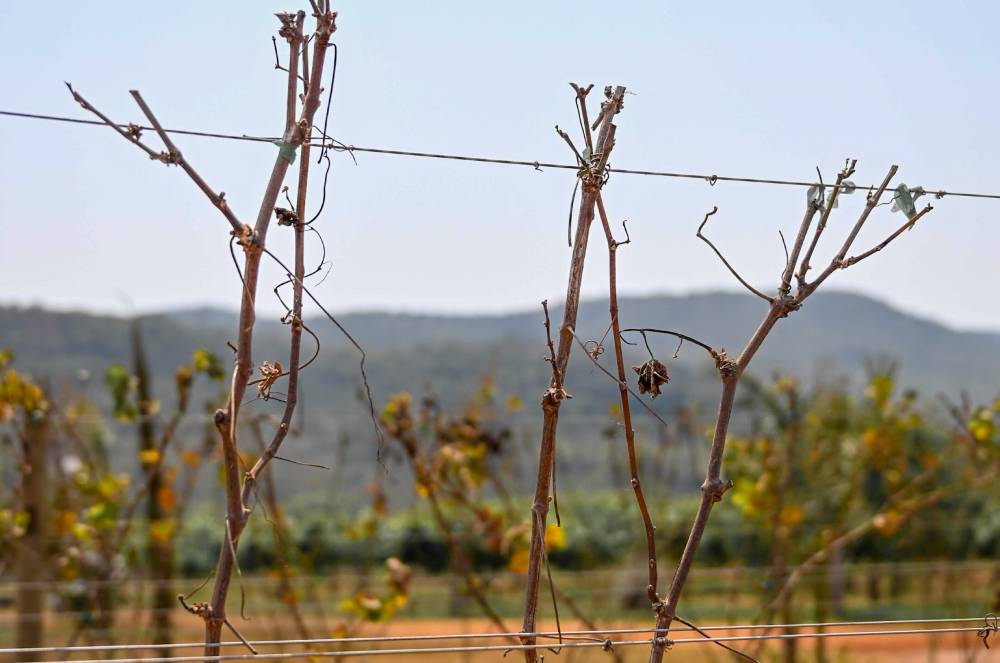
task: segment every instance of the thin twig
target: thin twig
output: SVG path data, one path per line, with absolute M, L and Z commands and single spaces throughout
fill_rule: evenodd
M 721 647 L 742 658 L 753 662 L 754 663 L 760 663 L 757 659 L 750 655 L 734 648 L 722 642 L 715 640 L 715 643 Z M 709 633 L 687 620 L 679 616 L 674 616 L 675 620 L 687 626 L 701 635 L 705 638 L 710 640 L 714 639 Z
M 366 366 L 367 354 L 361 345 L 339 321 L 335 318 L 303 283 L 302 290 L 355 348 L 360 353 L 360 372 L 370 412 L 370 416 L 378 442 L 379 453 L 384 447 L 384 437 L 378 424 L 374 401 L 368 379 Z M 287 271 L 287 266 L 267 248 L 262 251 Z
M 934 208 L 929 204 L 901 226 L 893 233 L 877 245 L 861 254 L 844 259 L 842 263 L 842 268 L 847 268 L 882 250 L 890 243 L 905 231 L 911 230 L 918 220 Z
M 242 233 L 245 226 L 235 215 L 226 203 L 224 193 L 216 193 L 204 180 L 183 156 L 180 151 L 172 141 L 148 106 L 145 102 L 138 90 L 131 90 L 130 93 L 166 147 L 172 161 L 181 167 L 229 222 L 234 232 Z
M 570 330 L 571 337 L 575 340 L 584 353 L 593 364 L 618 385 L 619 379 L 611 372 L 599 363 L 587 350 L 585 343 L 575 333 Z M 660 423 L 665 426 L 668 426 L 667 422 L 648 405 L 642 397 L 629 387 L 627 387 L 628 393 L 652 416 Z
M 620 245 L 614 238 L 604 205 L 602 194 L 598 192 L 596 200 L 599 215 L 607 242 L 609 258 L 609 309 L 612 331 L 622 418 L 626 443 L 631 485 L 646 535 L 648 581 L 645 593 L 655 611 L 660 605 L 661 601 L 657 593 L 658 575 L 655 534 L 655 530 L 644 495 L 639 477 L 638 462 L 624 362 L 620 327 L 618 314 L 617 279 L 617 250 Z
M 245 637 L 235 627 L 227 617 L 222 621 L 230 630 L 254 655 L 260 654 Z
M 562 378 L 557 365 L 551 333 L 551 325 L 547 300 L 543 300 L 542 305 L 544 316 L 544 325 L 546 333 L 546 339 L 549 351 L 549 357 L 545 359 L 550 363 L 552 372 L 552 384 L 557 390 L 562 390 L 565 398 L 571 398 L 562 387 Z M 557 457 L 553 454 L 552 463 L 552 497 L 554 514 L 557 525 L 561 526 L 561 518 L 558 505 L 557 476 Z
M 144 144 L 141 140 L 142 127 L 133 124 L 125 125 L 121 125 L 114 122 L 91 104 L 81 95 L 77 93 L 69 82 L 64 83 L 76 102 L 81 105 L 84 109 L 92 113 L 101 119 L 103 123 L 110 127 L 128 141 L 134 144 L 144 151 L 152 160 L 161 160 L 163 155 Z M 121 128 L 127 125 L 128 131 Z
M 709 345 L 690 336 L 679 332 L 648 327 L 646 328 L 630 328 L 622 329 L 620 333 L 635 332 L 642 334 L 644 338 L 646 333 L 655 333 L 669 335 L 673 336 L 679 339 L 684 340 L 699 346 L 707 351 L 712 359 L 717 359 L 721 351 L 717 351 Z M 624 341 L 631 345 L 635 344 Z M 649 347 L 647 343 L 647 351 Z M 651 357 L 652 353 L 650 349 Z
M 697 231 L 696 236 L 706 242 L 709 246 L 716 254 L 733 276 L 746 288 L 752 293 L 766 301 L 771 302 L 772 298 L 766 295 L 749 284 L 732 266 L 717 247 L 705 236 L 701 233 L 711 216 L 715 214 L 718 210 L 718 206 L 713 206 L 713 209 L 705 214 L 704 218 Z
M 836 204 L 845 182 L 855 171 L 857 159 L 846 159 L 844 168 L 838 174 L 836 184 L 831 187 L 832 191 L 817 225 L 810 244 L 801 262 L 797 276 L 797 283 L 800 288 L 806 281 L 807 273 L 811 267 L 810 263 L 814 252 L 822 234 L 826 227 L 830 216 Z
M 331 470 L 328 466 L 320 464 L 314 463 L 309 463 L 295 460 L 280 456 L 281 455 L 276 455 L 272 458 L 275 460 L 281 461 L 300 466 L 308 467 L 325 470 Z
M 892 165 L 882 182 L 876 190 L 868 194 L 866 205 L 845 240 L 837 254 L 832 259 L 830 263 L 814 281 L 801 284 L 798 289 L 796 300 L 799 304 L 813 292 L 834 272 L 842 268 L 842 263 L 856 238 L 873 210 L 877 207 L 882 196 L 898 169 L 897 165 Z

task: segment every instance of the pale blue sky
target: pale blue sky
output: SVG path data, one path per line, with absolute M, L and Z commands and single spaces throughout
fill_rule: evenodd
M 711 2 L 384 2 L 338 1 L 340 59 L 332 125 L 335 136 L 351 144 L 567 162 L 569 156 L 552 125 L 576 126 L 569 80 L 629 86 L 612 163 L 622 167 L 811 179 L 818 164 L 830 180 L 847 156 L 859 158 L 858 183 L 877 181 L 892 162 L 901 165 L 899 182 L 953 190 L 1000 191 L 996 34 L 1000 7 L 993 2 Z M 238 302 L 239 286 L 227 253 L 228 225 L 180 172 L 151 162 L 109 130 L 0 118 L 0 301 L 108 311 Z M 335 159 L 327 211 L 321 221 L 335 271 L 316 291 L 334 310 L 505 311 L 563 298 L 567 268 L 566 217 L 573 174 L 359 154 L 360 167 L 342 154 Z M 137 86 L 166 126 L 262 134 L 278 133 L 283 123 L 283 75 L 272 69 L 273 10 L 297 8 L 294 1 L 0 3 L 0 108 L 85 117 L 61 85 L 66 79 L 109 115 L 124 122 L 141 118 L 127 91 Z M 648 178 L 614 175 L 604 194 L 611 216 L 629 219 L 634 243 L 620 252 L 620 290 L 628 294 L 734 288 L 731 278 L 694 234 L 705 210 L 720 205 L 711 234 L 749 280 L 774 287 L 783 255 L 776 230 L 795 231 L 806 198 L 801 189 Z M 945 198 L 921 226 L 882 254 L 834 277 L 830 286 L 876 295 L 901 308 L 966 328 L 999 328 L 1000 202 Z M 179 137 L 185 155 L 246 220 L 253 216 L 274 155 L 273 146 Z M 585 292 L 598 297 L 607 291 L 603 241 L 594 241 Z M 901 222 L 883 206 L 858 244 L 866 248 Z M 858 194 L 834 218 L 828 251 L 864 199 Z M 278 248 L 287 248 L 287 232 L 272 233 Z

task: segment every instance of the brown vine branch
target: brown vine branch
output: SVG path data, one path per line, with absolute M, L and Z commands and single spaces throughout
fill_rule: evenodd
M 558 126 L 557 124 L 555 128 L 557 133 L 567 144 L 575 155 L 578 164 L 582 166 L 588 163 L 588 160 L 583 157 L 576 147 L 569 135 Z
M 561 398 L 573 398 L 562 388 L 562 378 L 557 366 L 551 333 L 551 323 L 548 308 L 548 304 L 547 300 L 543 300 L 542 305 L 544 316 L 544 325 L 546 332 L 546 339 L 549 352 L 549 357 L 545 359 L 550 363 L 552 370 L 552 380 L 553 388 L 557 390 L 557 395 Z M 554 455 L 552 462 L 552 497 L 554 513 L 557 525 L 561 526 L 561 518 L 558 505 L 557 476 L 557 460 Z
M 155 130 L 162 141 L 167 148 L 170 159 L 169 163 L 173 163 L 180 166 L 185 172 L 227 219 L 235 232 L 239 233 L 243 232 L 244 225 L 238 220 L 229 207 L 225 200 L 224 193 L 218 194 L 210 187 L 193 167 L 187 161 L 165 131 L 142 97 L 138 90 L 131 90 L 130 93 Z
M 811 267 L 810 263 L 816 247 L 822 234 L 825 229 L 831 214 L 844 187 L 844 182 L 854 174 L 857 161 L 856 159 L 846 159 L 844 168 L 838 174 L 837 179 L 815 230 L 809 246 L 801 262 L 797 276 L 797 283 L 800 288 L 806 281 L 807 273 Z
M 711 346 L 688 335 L 676 331 L 651 328 L 627 328 L 621 330 L 621 333 L 633 332 L 643 334 L 644 338 L 646 333 L 655 333 L 673 336 L 683 341 L 687 341 L 705 349 L 713 360 L 717 360 L 724 351 L 717 351 Z M 631 345 L 635 344 L 624 341 Z
M 144 151 L 152 160 L 159 160 L 163 161 L 166 157 L 164 153 L 156 151 L 144 144 L 141 140 L 142 128 L 134 124 L 127 125 L 127 130 L 122 128 L 123 125 L 116 123 L 92 105 L 81 95 L 75 90 L 69 82 L 64 82 L 75 101 L 83 108 L 95 115 L 129 142 L 134 144 Z
M 227 521 L 230 525 L 228 540 L 230 544 L 221 547 L 216 579 L 211 601 L 212 612 L 205 620 L 206 656 L 218 656 L 222 625 L 225 620 L 225 606 L 232 574 L 239 537 L 249 517 L 247 499 L 255 483 L 256 475 L 277 451 L 290 426 L 290 410 L 294 409 L 296 399 L 293 392 L 286 401 L 286 411 L 269 448 L 271 454 L 259 460 L 247 474 L 247 480 L 241 485 L 237 424 L 240 406 L 253 370 L 252 353 L 253 330 L 256 316 L 255 303 L 261 256 L 266 252 L 266 236 L 284 178 L 299 146 L 307 143 L 314 116 L 320 102 L 320 82 L 330 37 L 335 28 L 336 14 L 327 8 L 315 12 L 316 28 L 312 42 L 313 48 L 312 68 L 308 80 L 312 81 L 303 94 L 301 115 L 298 121 L 288 122 L 287 109 L 297 101 L 298 65 L 297 46 L 303 42 L 304 11 L 295 15 L 294 27 L 290 29 L 286 18 L 279 33 L 290 43 L 289 82 L 286 98 L 286 127 L 258 213 L 252 236 L 242 242 L 245 253 L 244 284 L 240 314 L 236 361 L 226 409 L 216 412 L 216 422 L 222 441 L 227 501 Z M 301 337 L 301 314 L 295 316 L 290 352 L 296 355 L 290 366 L 297 372 L 299 364 L 296 345 Z M 297 241 L 296 274 L 301 274 L 300 268 L 301 242 Z M 301 291 L 293 304 L 301 311 Z M 299 171 L 307 167 L 308 159 L 303 159 Z
M 360 367 L 359 371 L 362 378 L 362 384 L 366 393 L 366 400 L 369 407 L 369 413 L 378 442 L 379 453 L 384 446 L 384 437 L 378 424 L 375 409 L 374 400 L 368 379 L 366 366 L 367 354 L 364 349 L 348 330 L 329 311 L 302 281 L 298 280 L 302 290 L 310 299 L 360 354 Z M 263 249 L 264 253 L 288 272 L 288 269 L 284 262 L 268 249 Z
M 625 87 L 619 86 L 610 91 L 601 112 L 601 128 L 595 146 L 596 150 L 579 174 L 582 192 L 572 253 L 563 318 L 554 366 L 561 380 L 565 380 L 579 306 L 580 291 L 590 227 L 594 218 L 597 194 L 605 179 L 604 174 L 614 142 L 615 126 L 611 119 L 622 107 Z M 521 642 L 525 644 L 536 644 L 535 629 L 544 537 L 544 527 L 548 511 L 549 491 L 555 458 L 559 408 L 563 399 L 564 385 L 552 382 L 542 397 L 543 425 L 535 494 L 531 511 L 532 526 L 523 624 Z M 577 92 L 575 98 L 581 113 L 586 113 L 585 95 Z M 525 649 L 525 662 L 535 663 L 538 655 L 533 649 Z
M 646 594 L 654 611 L 660 608 L 661 601 L 657 592 L 658 576 L 655 535 L 655 526 L 652 521 L 641 485 L 639 474 L 634 432 L 623 355 L 620 324 L 618 316 L 617 275 L 616 271 L 618 242 L 614 238 L 604 205 L 602 196 L 599 191 L 595 200 L 607 242 L 609 258 L 609 310 L 612 329 L 620 400 L 630 475 L 630 482 L 641 517 L 646 537 L 647 557 L 647 580 Z
M 718 206 L 713 206 L 713 209 L 705 214 L 704 218 L 697 231 L 696 236 L 704 241 L 716 254 L 733 276 L 746 288 L 752 293 L 766 301 L 771 302 L 772 298 L 766 295 L 749 284 L 732 266 L 717 247 L 705 236 L 701 233 L 703 229 L 712 215 L 716 214 L 718 210 Z
M 789 255 L 787 245 L 785 246 L 786 258 L 786 265 L 782 274 L 778 290 L 781 296 L 785 296 L 791 291 L 791 281 L 797 265 L 802 248 L 809 231 L 813 219 L 820 208 L 820 203 L 814 198 L 810 198 L 803 219 L 800 224 L 792 250 Z M 784 235 L 782 239 L 784 244 Z
M 743 659 L 751 661 L 754 663 L 760 663 L 757 659 L 750 655 L 734 648 L 716 639 L 715 643 L 724 649 Z M 713 639 L 713 636 L 693 623 L 679 616 L 675 616 L 674 619 L 679 622 L 692 629 L 707 639 Z
M 543 308 L 544 318 L 544 325 L 546 333 L 546 338 L 549 355 L 546 360 L 552 366 L 552 383 L 561 387 L 562 383 L 562 378 L 556 363 L 556 357 L 551 332 L 551 325 L 548 307 L 548 300 L 543 300 L 541 304 Z
M 905 231 L 911 230 L 919 219 L 932 210 L 932 206 L 929 204 L 923 209 L 901 226 L 893 233 L 877 245 L 870 249 L 860 254 L 844 259 L 840 267 L 845 268 L 849 267 L 882 250 L 890 243 Z
M 67 87 L 74 99 L 82 107 L 95 115 L 124 138 L 141 149 L 152 159 L 168 164 L 180 165 L 189 176 L 226 218 L 235 233 L 241 233 L 245 226 L 236 217 L 225 201 L 224 194 L 217 194 L 186 161 L 145 103 L 137 90 L 129 91 L 167 148 L 167 152 L 157 152 L 141 141 L 141 127 L 130 123 L 127 130 L 122 128 L 88 102 L 84 97 L 75 91 L 71 84 L 66 82 Z
M 593 139 L 589 123 L 588 113 L 585 102 L 586 97 L 593 88 L 593 83 L 584 88 L 577 84 L 571 82 L 570 85 L 576 95 L 576 104 L 579 116 L 581 131 L 588 148 L 593 152 Z
M 224 618 L 224 623 L 229 629 L 240 641 L 242 643 L 255 655 L 260 654 L 245 637 L 235 627 L 228 618 Z
M 777 322 L 800 308 L 803 302 L 834 271 L 847 267 L 845 257 L 871 213 L 879 203 L 880 199 L 898 168 L 893 165 L 878 189 L 868 194 L 866 205 L 846 238 L 841 248 L 821 274 L 811 283 L 801 281 L 795 297 L 790 295 L 787 286 L 798 266 L 800 275 L 805 273 L 801 265 L 795 264 L 816 211 L 816 199 L 810 199 L 806 213 L 801 221 L 795 245 L 781 273 L 777 297 L 767 299 L 769 305 L 767 313 L 736 359 L 731 361 L 722 352 L 716 362 L 722 384 L 719 409 L 705 479 L 701 487 L 702 497 L 663 607 L 657 614 L 656 628 L 667 633 L 670 625 L 676 616 L 677 606 L 714 505 L 732 484 L 721 479 L 723 457 L 737 388 L 741 376 Z M 667 640 L 666 636 L 655 639 L 650 658 L 650 663 L 660 663 L 666 648 Z M 696 235 L 706 240 L 720 258 L 721 254 L 700 232 L 715 209 L 704 217 Z M 915 217 L 887 239 L 886 245 L 920 217 Z M 723 258 L 725 265 L 743 285 L 747 285 Z M 843 173 L 853 172 L 854 161 L 849 161 Z M 811 256 L 811 245 L 802 261 L 803 265 Z M 838 185 L 847 177 L 838 177 Z M 821 225 L 825 225 L 825 219 L 821 218 Z M 763 294 L 750 289 L 759 296 Z
M 849 233 L 840 249 L 825 269 L 813 282 L 800 285 L 797 292 L 796 299 L 799 304 L 822 284 L 831 274 L 839 269 L 843 268 L 842 264 L 847 254 L 868 218 L 879 202 L 890 182 L 898 170 L 898 166 L 892 165 L 887 174 L 877 189 L 867 195 L 866 205 Z

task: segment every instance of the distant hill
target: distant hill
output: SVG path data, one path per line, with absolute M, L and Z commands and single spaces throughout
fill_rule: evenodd
M 764 378 L 775 371 L 792 373 L 804 379 L 859 379 L 867 361 L 891 358 L 901 363 L 900 381 L 929 398 L 965 389 L 978 399 L 994 398 L 1000 389 L 1000 334 L 961 332 L 901 312 L 868 297 L 834 292 L 816 294 L 802 310 L 778 325 L 761 350 L 750 371 Z M 517 393 L 527 405 L 511 418 L 517 431 L 518 463 L 534 466 L 539 418 L 536 402 L 549 377 L 540 309 L 511 314 L 458 316 L 352 312 L 337 317 L 367 349 L 370 381 L 379 407 L 391 393 L 402 390 L 420 393 L 430 388 L 448 404 L 459 404 L 485 373 L 493 374 L 500 394 Z M 370 477 L 373 455 L 371 424 L 365 406 L 357 400 L 358 356 L 326 319 L 313 314 L 306 319 L 323 340 L 323 355 L 303 374 L 304 434 L 293 440 L 295 458 L 330 464 L 343 435 L 351 441 L 339 472 Z M 98 378 L 109 363 L 129 360 L 128 321 L 118 317 L 48 311 L 40 308 L 0 307 L 0 346 L 14 349 L 19 367 L 48 376 L 53 384 L 77 383 L 82 370 Z M 766 312 L 759 299 L 739 294 L 709 294 L 621 298 L 620 315 L 623 325 L 676 329 L 736 353 Z M 607 483 L 606 446 L 598 432 L 608 424 L 608 407 L 617 397 L 613 383 L 577 351 L 570 367 L 567 386 L 575 398 L 562 409 L 560 455 L 561 471 Z M 224 343 L 235 336 L 236 314 L 221 309 L 190 309 L 144 317 L 143 324 L 161 399 L 169 397 L 172 370 L 198 347 L 208 347 L 226 359 L 232 355 Z M 678 360 L 670 360 L 677 343 L 661 337 L 653 347 L 660 358 L 668 360 L 672 379 L 664 397 L 651 403 L 666 419 L 675 405 L 692 398 L 711 409 L 717 388 L 707 356 L 695 347 L 683 347 Z M 285 360 L 287 327 L 262 317 L 257 331 L 256 360 Z M 577 332 L 582 338 L 601 339 L 609 325 L 606 302 L 586 301 L 581 306 Z M 331 477 L 294 468 L 284 469 L 298 486 L 321 486 Z M 630 347 L 630 362 L 638 363 L 646 351 Z M 649 416 L 638 415 L 647 439 Z M 561 309 L 552 310 L 553 320 L 561 318 Z M 257 402 L 252 407 L 280 407 Z

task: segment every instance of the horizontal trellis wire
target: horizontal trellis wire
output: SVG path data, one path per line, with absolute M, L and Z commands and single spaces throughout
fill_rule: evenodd
M 530 637 L 548 638 L 571 637 L 592 637 L 595 644 L 604 644 L 607 640 L 596 636 L 643 634 L 656 634 L 658 630 L 650 628 L 543 631 L 531 633 L 464 633 L 300 639 L 250 640 L 250 644 L 256 647 L 289 646 L 341 645 L 367 643 L 420 642 L 444 640 L 467 640 Z M 808 622 L 785 624 L 710 625 L 697 628 L 681 627 L 669 629 L 669 634 L 680 633 L 720 631 L 786 630 L 793 628 L 812 628 L 903 625 L 912 624 L 947 624 L 984 622 L 984 617 L 960 617 L 892 620 L 819 622 Z M 69 653 L 202 648 L 205 642 L 182 643 L 59 646 L 28 648 L 0 648 L 0 654 L 36 653 Z M 807 637 L 831 637 L 854 634 L 908 634 L 920 632 L 947 632 L 978 631 L 981 626 L 955 629 L 919 629 L 852 632 L 848 631 L 813 634 L 777 634 L 786 636 Z M 739 640 L 750 639 L 770 639 L 773 635 L 753 636 L 746 635 L 715 638 L 693 638 L 689 641 L 727 641 L 726 638 Z M 243 647 L 245 643 L 238 641 L 219 642 L 219 647 Z M 539 647 L 558 647 L 558 644 L 548 643 Z M 649 640 L 632 640 L 626 642 L 649 642 Z M 683 639 L 672 641 L 676 643 L 689 642 Z M 175 657 L 168 660 L 189 660 Z M 500 646 L 504 650 L 510 647 Z
M 574 165 L 526 160 L 505 159 L 489 157 L 357 146 L 336 141 L 313 145 L 347 153 L 366 153 L 461 161 L 530 167 L 539 170 L 543 168 L 578 170 L 580 165 Z M 815 181 L 718 175 L 656 170 L 609 168 L 609 172 L 622 174 L 699 180 L 703 180 L 713 185 L 718 182 L 732 182 L 803 187 L 811 187 L 820 184 Z M 272 143 L 280 139 L 276 137 L 271 137 L 177 129 L 164 129 L 167 133 L 217 139 Z M 98 126 L 106 126 L 104 122 L 70 117 L 0 110 L 0 116 Z M 938 197 L 950 196 L 1000 200 L 1000 194 L 992 193 L 950 191 L 925 187 L 926 193 Z M 838 187 L 874 192 L 878 187 L 873 185 L 845 185 Z M 137 125 L 140 130 L 152 130 L 152 128 Z M 831 189 L 838 188 L 837 184 L 825 184 Z M 128 124 L 119 124 L 120 128 L 128 128 Z
M 607 650 L 622 646 L 652 645 L 653 639 L 607 640 L 596 639 L 592 641 L 563 643 L 491 645 L 464 645 L 448 647 L 416 647 L 410 648 L 291 652 L 228 654 L 213 656 L 197 655 L 162 657 L 148 657 L 80 660 L 74 663 L 185 663 L 197 661 L 260 660 L 291 660 L 307 658 L 334 658 L 347 657 L 492 652 L 507 652 L 516 650 L 578 648 L 601 648 Z M 872 637 L 892 635 L 928 635 L 949 633 L 980 632 L 981 628 L 973 626 L 944 628 L 795 633 L 688 638 L 670 640 L 670 646 L 685 644 L 699 644 L 772 640 L 848 637 Z M 45 661 L 42 663 L 61 663 L 58 661 Z M 508 638 L 516 634 L 503 634 Z

